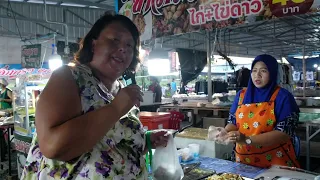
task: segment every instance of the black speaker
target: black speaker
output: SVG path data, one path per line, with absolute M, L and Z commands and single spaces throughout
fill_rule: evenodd
M 79 50 L 79 43 L 70 43 L 69 41 L 69 46 L 70 52 L 69 56 L 72 56 L 73 58 L 74 54 L 75 53 Z M 57 44 L 57 53 L 60 55 L 64 55 L 65 42 L 63 41 L 58 41 Z

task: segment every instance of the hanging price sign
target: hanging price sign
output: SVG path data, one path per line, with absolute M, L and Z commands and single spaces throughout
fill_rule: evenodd
M 309 71 L 310 72 L 306 72 L 306 80 L 309 81 L 313 81 L 314 79 L 314 73 Z
M 308 12 L 313 4 L 314 0 L 269 0 L 269 6 L 272 13 L 272 15 L 279 17 L 286 16 L 302 14 L 304 14 Z
M 297 72 L 294 72 L 293 75 L 293 81 L 299 81 L 301 76 L 301 73 Z

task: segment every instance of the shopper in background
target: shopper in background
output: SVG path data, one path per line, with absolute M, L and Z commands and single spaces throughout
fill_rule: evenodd
M 183 82 L 182 81 L 180 90 L 179 94 L 187 94 L 186 87 L 185 83 Z
M 168 98 L 172 98 L 171 89 L 171 84 L 169 83 L 168 82 L 167 87 L 165 91 L 165 97 Z
M 157 78 L 152 76 L 150 78 L 151 84 L 148 89 L 148 90 L 153 92 L 155 96 L 155 102 L 161 102 L 162 96 L 162 89 Z
M 177 91 L 177 85 L 174 78 L 173 77 L 171 84 L 171 89 L 172 93 L 170 94 L 175 95 Z
M 81 43 L 80 48 L 75 58 L 77 62 L 76 66 L 72 67 L 65 66 L 53 72 L 51 77 L 41 95 L 37 104 L 36 117 L 36 131 L 23 173 L 22 179 L 90 179 L 94 180 L 101 179 L 147 179 L 147 173 L 144 155 L 147 149 L 144 129 L 137 116 L 138 108 L 134 106 L 142 101 L 142 94 L 138 85 L 130 85 L 124 88 L 118 80 L 125 70 L 135 71 L 139 60 L 139 32 L 131 20 L 124 16 L 118 15 L 105 14 L 96 22 Z M 152 131 L 149 142 L 153 148 L 167 145 L 166 131 Z
M 249 79 L 248 88 L 243 90 L 238 93 L 232 106 L 230 112 L 229 124 L 225 127 L 229 134 L 229 139 L 236 143 L 235 152 L 236 161 L 247 164 L 264 168 L 274 165 L 290 166 L 299 167 L 295 152 L 295 142 L 296 136 L 295 132 L 299 119 L 299 109 L 292 94 L 286 90 L 279 87 L 277 83 L 278 69 L 278 64 L 276 59 L 269 55 L 261 55 L 256 57 L 252 64 L 251 75 Z
M 3 78 L 1 78 L 0 81 L 1 94 L 0 95 L 0 103 L 1 109 L 8 109 L 12 108 L 12 92 L 11 90 L 7 88 L 8 84 L 8 82 Z

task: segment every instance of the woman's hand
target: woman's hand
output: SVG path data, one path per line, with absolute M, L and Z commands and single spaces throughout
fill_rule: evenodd
M 165 130 L 154 130 L 153 132 L 152 130 L 151 137 L 151 145 L 153 149 L 157 148 L 158 147 L 166 147 L 168 142 L 169 136 L 168 137 L 168 132 Z
M 135 105 L 140 106 L 140 102 L 144 101 L 143 100 L 142 95 L 143 97 L 143 93 L 141 91 L 140 87 L 136 85 L 130 85 L 120 90 L 118 94 L 117 94 L 115 98 L 111 103 L 111 104 L 117 111 L 121 116 L 125 114 Z
M 241 133 L 238 131 L 230 131 L 228 134 L 228 136 L 229 142 L 234 143 L 245 144 L 245 135 Z

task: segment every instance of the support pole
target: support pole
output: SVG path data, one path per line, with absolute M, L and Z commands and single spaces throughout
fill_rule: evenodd
M 306 76 L 307 78 L 306 73 L 306 69 L 305 54 L 306 56 L 305 49 L 305 37 L 304 37 L 303 52 L 303 57 L 302 61 L 303 65 L 303 95 L 304 99 L 306 96 L 305 92 L 306 86 Z
M 211 41 L 210 32 L 208 29 L 206 32 L 207 41 L 206 39 L 207 53 L 207 62 L 208 70 L 207 74 L 208 78 L 208 102 L 212 102 L 212 88 L 211 71 Z

